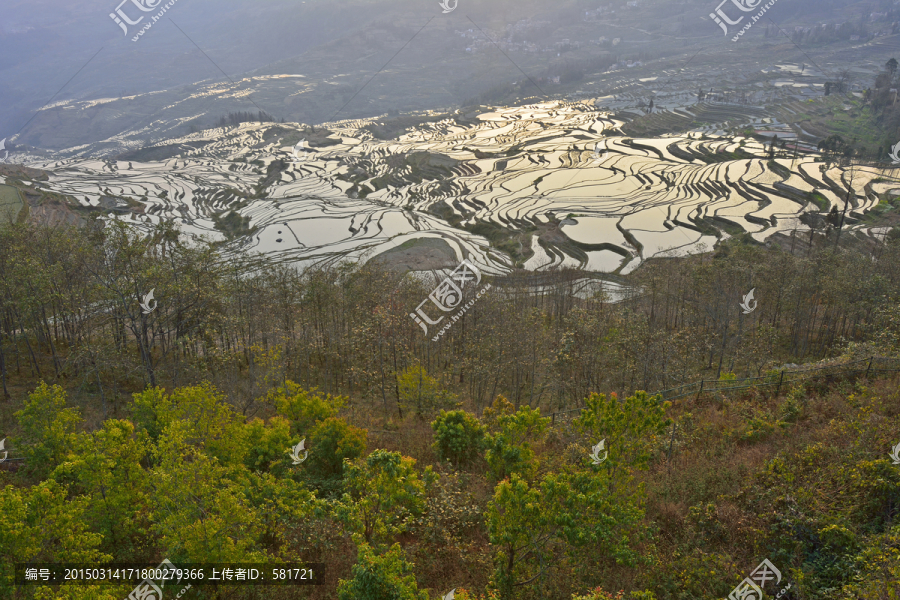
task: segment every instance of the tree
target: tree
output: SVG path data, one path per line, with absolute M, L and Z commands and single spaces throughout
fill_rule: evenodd
M 245 432 L 248 451 L 245 460 L 245 465 L 252 471 L 271 472 L 281 476 L 285 475 L 289 468 L 286 458 L 285 451 L 294 445 L 290 430 L 290 421 L 282 416 L 274 416 L 267 423 L 258 418 L 245 425 Z
M 361 463 L 344 462 L 344 477 L 345 493 L 335 508 L 337 517 L 352 534 L 357 543 L 385 542 L 406 530 L 409 518 L 420 514 L 425 504 L 426 483 L 433 481 L 433 475 L 430 467 L 426 468 L 424 481 L 415 470 L 415 459 L 401 456 L 400 453 L 376 450 Z
M 292 381 L 288 380 L 284 386 L 272 392 L 267 400 L 277 409 L 278 413 L 291 420 L 291 434 L 302 436 L 318 422 L 337 415 L 342 407 L 346 404 L 348 398 L 341 396 L 335 397 L 329 394 L 323 395 L 316 389 L 307 390 Z
M 442 410 L 438 418 L 432 422 L 431 426 L 435 433 L 435 441 L 433 446 L 440 460 L 448 460 L 459 466 L 469 464 L 480 454 L 484 441 L 484 428 L 475 416 L 460 410 L 446 412 Z
M 201 385 L 177 388 L 168 396 L 160 388 L 151 388 L 134 395 L 134 415 L 139 427 L 147 431 L 151 438 L 158 438 L 165 432 L 181 431 L 180 438 L 207 454 L 219 460 L 222 464 L 231 465 L 243 462 L 247 449 L 244 442 L 247 433 L 241 417 L 225 400 L 224 395 L 207 382 Z
M 642 559 L 637 549 L 641 540 L 647 538 L 647 532 L 642 522 L 644 512 L 635 498 L 614 498 L 607 493 L 607 476 L 604 472 L 579 471 L 546 475 L 538 485 L 531 486 L 516 474 L 498 484 L 486 516 L 488 533 L 495 550 L 494 560 L 495 570 L 491 582 L 503 600 L 517 598 L 516 589 L 537 581 L 568 558 L 571 566 L 564 576 L 587 580 L 595 576 L 595 569 L 604 559 L 634 565 Z
M 98 551 L 103 536 L 90 530 L 84 515 L 90 500 L 82 496 L 70 497 L 67 488 L 54 481 L 45 481 L 33 487 L 21 489 L 9 485 L 0 490 L 0 546 L 7 558 L 0 562 L 0 595 L 9 598 L 16 597 L 16 587 L 14 583 L 13 561 L 30 562 L 100 564 L 113 558 L 109 555 Z M 36 588 L 35 592 L 46 598 L 59 597 L 47 588 Z M 89 595 L 87 589 L 83 589 L 84 595 L 76 594 L 76 598 L 98 597 L 95 589 Z
M 152 510 L 151 493 L 148 476 L 142 465 L 150 449 L 148 437 L 145 433 L 136 434 L 134 424 L 121 420 L 107 420 L 99 430 L 84 436 L 76 451 L 52 473 L 52 480 L 68 485 L 70 493 L 89 499 L 84 508 L 83 519 L 90 529 L 102 535 L 101 550 L 121 561 L 151 561 L 155 558 L 146 551 L 154 546 L 148 537 Z
M 418 590 L 412 565 L 408 562 L 399 544 L 394 544 L 384 555 L 377 555 L 368 544 L 361 544 L 358 549 L 358 563 L 352 567 L 350 580 L 340 580 L 338 587 L 338 600 L 428 600 L 428 593 Z
M 159 539 L 159 545 L 174 563 L 218 563 L 248 561 L 266 562 L 268 556 L 257 548 L 257 541 L 265 531 L 263 517 L 248 499 L 248 491 L 253 488 L 254 475 L 247 472 L 243 465 L 223 466 L 214 458 L 189 441 L 189 428 L 169 427 L 164 431 L 154 452 L 158 466 L 149 473 L 154 516 L 152 529 Z
M 320 422 L 310 430 L 309 439 L 310 456 L 304 464 L 302 475 L 324 495 L 340 494 L 345 461 L 355 461 L 367 451 L 367 432 L 363 429 L 350 425 L 342 419 L 331 417 Z
M 895 58 L 891 58 L 886 62 L 885 67 L 890 74 L 891 78 L 895 75 L 898 69 L 898 62 Z
M 489 433 L 485 435 L 486 458 L 492 475 L 498 481 L 516 473 L 527 479 L 532 478 L 537 470 L 537 462 L 531 443 L 542 439 L 550 423 L 550 419 L 540 417 L 540 409 L 533 409 L 524 405 L 516 412 L 512 412 L 512 406 L 505 398 L 499 397 L 493 406 L 501 406 L 501 412 L 494 417 L 490 412 L 485 412 L 489 419 Z
M 658 437 L 663 434 L 669 422 L 664 416 L 669 403 L 661 402 L 660 396 L 650 396 L 645 392 L 639 391 L 620 402 L 615 395 L 591 394 L 586 400 L 587 406 L 575 421 L 575 426 L 584 434 L 588 435 L 591 446 L 605 439 L 607 456 L 601 468 L 610 472 L 610 486 L 625 484 L 628 470 L 643 469 L 648 465 L 651 454 L 649 449 L 653 447 Z
M 63 388 L 57 385 L 49 386 L 43 382 L 28 396 L 23 409 L 14 413 L 24 434 L 22 439 L 28 470 L 43 479 L 72 452 L 77 440 L 76 429 L 81 423 L 81 418 L 78 410 L 74 408 L 65 408 L 67 395 Z
M 405 407 L 415 406 L 415 414 L 420 417 L 440 406 L 446 406 L 455 400 L 454 396 L 442 388 L 437 380 L 429 376 L 424 368 L 417 363 L 409 367 L 398 375 L 398 384 L 401 404 Z

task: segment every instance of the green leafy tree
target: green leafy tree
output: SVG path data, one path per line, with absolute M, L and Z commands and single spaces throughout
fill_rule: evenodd
M 79 444 L 79 450 L 53 472 L 52 479 L 69 485 L 70 492 L 81 494 L 90 499 L 84 510 L 84 518 L 92 531 L 101 533 L 103 541 L 100 549 L 121 561 L 141 561 L 154 559 L 147 552 L 153 547 L 149 534 L 151 508 L 148 475 L 141 464 L 150 450 L 146 434 L 136 436 L 134 425 L 128 421 L 109 420 L 104 422 L 101 429 L 85 436 L 84 443 Z
M 365 543 L 358 548 L 358 560 L 351 570 L 351 579 L 341 580 L 338 587 L 338 600 L 428 600 L 428 593 L 418 590 L 412 566 L 407 560 L 399 544 L 395 544 L 384 554 L 379 556 Z
M 455 401 L 455 396 L 443 389 L 435 378 L 428 376 L 427 371 L 420 365 L 416 364 L 409 367 L 398 375 L 398 386 L 401 404 L 407 409 L 414 407 L 416 416 L 421 416 L 441 406 L 446 406 Z
M 542 440 L 550 424 L 550 419 L 540 417 L 540 409 L 532 409 L 527 406 L 521 406 L 517 412 L 510 412 L 510 407 L 505 407 L 501 413 L 489 421 L 492 431 L 485 435 L 486 458 L 492 475 L 496 480 L 501 480 L 516 472 L 529 480 L 537 471 L 538 463 L 532 447 L 533 442 Z
M 343 478 L 344 460 L 355 460 L 365 453 L 367 445 L 367 431 L 353 426 L 342 419 L 331 417 L 321 421 L 309 431 L 309 439 L 310 457 L 304 462 L 303 475 L 324 494 L 331 495 L 340 491 Z
M 289 561 L 294 561 L 298 556 L 318 549 L 318 532 L 314 529 L 321 524 L 326 512 L 325 502 L 316 498 L 313 492 L 305 488 L 303 484 L 287 478 L 277 478 L 270 473 L 260 473 L 248 476 L 245 491 L 248 502 L 258 516 L 259 531 L 258 546 L 268 554 Z
M 575 421 L 575 425 L 583 434 L 588 435 L 592 446 L 605 438 L 608 455 L 600 468 L 608 470 L 610 474 L 610 486 L 624 484 L 631 469 L 644 469 L 648 465 L 657 437 L 663 434 L 669 422 L 664 415 L 670 403 L 664 403 L 659 396 L 650 396 L 645 392 L 639 391 L 620 402 L 614 394 L 608 398 L 603 394 L 591 394 L 586 400 L 587 406 Z
M 518 598 L 517 590 L 540 579 L 552 569 L 565 562 L 571 565 L 568 577 L 589 580 L 594 576 L 600 558 L 610 559 L 623 564 L 636 564 L 640 559 L 638 545 L 646 534 L 641 522 L 645 512 L 629 499 L 617 501 L 606 492 L 606 474 L 581 471 L 566 474 L 549 474 L 533 487 L 516 474 L 498 484 L 488 508 L 486 521 L 490 542 L 495 549 L 492 585 L 504 600 Z
M 291 420 L 291 434 L 305 437 L 307 432 L 318 422 L 328 418 L 337 416 L 340 410 L 346 403 L 346 397 L 340 396 L 323 395 L 314 389 L 308 391 L 292 381 L 288 380 L 284 386 L 270 393 L 268 400 L 275 407 L 279 414 Z
M 76 431 L 81 422 L 79 411 L 74 408 L 66 408 L 66 393 L 63 388 L 57 385 L 49 386 L 42 381 L 37 389 L 27 397 L 23 409 L 15 413 L 23 433 L 22 441 L 28 469 L 39 477 L 44 478 L 58 465 L 63 462 L 72 450 L 78 439 Z
M 420 478 L 415 469 L 415 460 L 394 452 L 376 450 L 360 464 L 344 462 L 344 483 L 346 491 L 336 508 L 336 515 L 359 543 L 372 544 L 373 540 L 383 542 L 406 531 L 409 520 L 421 514 L 425 505 L 426 483 L 430 483 L 434 477 L 429 466 L 426 470 L 424 479 Z
M 442 410 L 436 420 L 432 422 L 431 426 L 435 433 L 433 446 L 440 460 L 449 460 L 458 466 L 470 464 L 481 452 L 484 442 L 484 428 L 475 416 L 462 410 L 446 411 Z
M 270 472 L 280 476 L 285 474 L 290 466 L 284 452 L 293 445 L 289 420 L 280 416 L 273 416 L 267 423 L 259 419 L 254 419 L 245 425 L 245 430 L 247 446 L 247 454 L 245 458 L 245 464 L 252 471 Z
M 70 497 L 67 488 L 54 481 L 45 481 L 33 487 L 21 489 L 10 486 L 0 489 L 0 546 L 3 550 L 4 560 L 0 561 L 0 597 L 15 598 L 13 562 L 61 562 L 91 564 L 99 564 L 112 558 L 98 549 L 102 542 L 102 535 L 90 531 L 85 514 L 90 500 L 83 496 Z M 35 593 L 46 592 L 49 599 L 49 590 L 40 587 Z
M 134 413 L 137 423 L 155 439 L 163 432 L 176 429 L 183 432 L 182 439 L 198 448 L 204 453 L 216 458 L 223 464 L 235 464 L 243 462 L 246 452 L 245 437 L 247 433 L 242 417 L 225 401 L 225 397 L 207 382 L 200 385 L 176 388 L 171 395 L 167 395 L 160 388 L 151 388 L 134 395 Z
M 263 533 L 262 519 L 247 498 L 246 491 L 253 476 L 244 465 L 222 466 L 215 457 L 208 455 L 187 439 L 189 429 L 172 425 L 165 430 L 155 451 L 158 466 L 152 470 L 150 479 L 154 512 L 153 532 L 159 536 L 159 544 L 173 562 L 205 563 L 266 561 L 267 556 L 256 547 L 256 542 Z

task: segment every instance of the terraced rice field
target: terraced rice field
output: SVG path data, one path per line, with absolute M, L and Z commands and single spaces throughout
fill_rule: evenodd
M 248 124 L 235 128 L 210 130 L 155 145 L 171 149 L 172 159 L 153 161 L 74 159 L 28 164 L 54 172 L 45 188 L 70 195 L 85 205 L 110 206 L 110 197 L 138 201 L 145 210 L 109 214 L 142 227 L 160 220 L 175 220 L 186 234 L 207 237 L 297 263 L 366 260 L 419 239 L 443 240 L 457 259 L 468 257 L 490 274 L 507 273 L 515 266 L 513 258 L 493 246 L 478 227 L 531 236 L 522 246 L 523 267 L 537 271 L 569 266 L 589 271 L 628 273 L 652 256 L 668 253 L 694 253 L 711 249 L 719 239 L 745 231 L 761 242 L 778 232 L 809 231 L 801 218 L 807 212 L 826 212 L 850 199 L 848 217 L 859 217 L 878 202 L 877 193 L 889 192 L 896 185 L 876 180 L 887 176 L 874 167 L 837 168 L 817 156 L 768 160 L 768 148 L 755 140 L 700 132 L 645 138 L 628 137 L 622 132 L 626 121 L 582 103 L 553 102 L 484 112 L 474 123 L 450 118 L 426 124 L 391 141 L 376 140 L 364 127 L 378 121 L 348 121 L 329 124 L 331 146 L 310 149 L 306 155 L 294 151 L 294 142 L 306 136 L 298 125 Z M 810 200 L 818 193 L 819 207 Z

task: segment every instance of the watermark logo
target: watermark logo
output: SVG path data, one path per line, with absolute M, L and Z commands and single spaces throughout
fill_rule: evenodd
M 1 463 L 5 462 L 8 456 L 8 451 L 5 450 L 5 444 L 6 438 L 2 439 L 4 440 L 0 440 L 0 449 L 3 453 L 2 458 L 0 458 L 0 463 Z M 897 446 L 900 447 L 900 445 Z
M 158 307 L 158 302 L 154 298 L 155 287 L 148 294 L 143 297 L 143 300 L 140 304 L 143 314 L 148 315 L 154 311 Z M 152 301 L 152 305 L 150 304 Z
M 444 312 L 450 312 L 460 307 L 463 299 L 463 291 L 470 283 L 477 286 L 481 281 L 482 276 L 480 271 L 468 261 L 464 260 L 423 302 L 419 304 L 415 313 L 410 313 L 410 317 L 423 329 L 424 333 L 428 335 L 428 325 L 437 325 L 445 319 L 444 315 L 433 321 L 422 308 L 429 300 L 440 310 Z M 475 298 L 467 303 L 458 314 L 450 316 L 450 320 L 432 340 L 436 341 L 470 308 L 480 296 L 491 288 L 490 283 L 477 292 Z
M 296 162 L 304 162 L 308 159 L 309 155 L 309 150 L 305 139 L 297 143 L 294 147 L 292 152 Z
M 758 303 L 754 298 L 755 288 L 753 288 L 747 295 L 743 296 L 743 300 L 740 306 L 743 310 L 743 314 L 747 315 L 751 313 L 757 309 Z
M 599 465 L 607 459 L 608 455 L 608 451 L 605 451 L 605 445 L 606 439 L 602 439 L 599 443 L 592 447 L 592 452 L 590 456 L 593 465 Z M 599 455 L 602 450 L 603 456 L 601 459 Z
M 443 0 L 439 3 L 443 10 L 443 14 L 449 13 L 453 11 L 457 8 L 458 4 L 458 0 L 453 0 L 453 4 L 451 8 L 450 4 L 450 0 Z
M 891 147 L 891 151 L 889 155 L 894 165 L 895 164 L 900 164 L 900 142 Z
M 774 581 L 776 585 L 780 584 L 782 577 L 781 572 L 766 558 L 762 563 L 729 594 L 729 600 L 761 600 L 763 596 L 763 589 L 768 581 Z M 790 589 L 792 584 L 789 584 L 779 592 L 776 598 L 780 598 Z
M 163 600 L 163 589 L 167 580 L 171 581 L 175 575 L 179 574 L 179 570 L 167 558 L 155 569 L 147 569 L 153 573 L 153 578 L 146 578 L 130 593 L 126 600 Z M 191 583 L 184 588 L 174 598 L 180 598 L 184 592 L 191 588 Z M 179 576 L 176 585 L 182 580 Z
M 759 8 L 763 0 L 723 0 L 710 15 L 714 22 L 720 26 L 726 36 L 729 35 L 728 25 L 740 25 L 744 20 L 745 14 L 733 21 L 721 8 L 730 1 L 736 7 L 743 12 L 751 12 Z M 750 21 L 731 39 L 735 42 L 759 20 L 761 19 L 763 14 L 777 2 L 777 0 L 769 0 L 761 9 L 757 14 L 750 17 Z
M 305 461 L 308 457 L 309 452 L 305 450 L 305 437 L 301 442 L 288 451 L 293 461 L 293 465 L 298 465 Z M 303 456 L 301 459 L 300 454 L 303 451 Z
M 122 7 L 130 2 L 139 10 L 144 13 L 149 13 L 159 8 L 164 0 L 122 0 L 113 13 L 110 13 L 110 17 L 123 31 L 126 38 L 129 34 L 129 26 L 135 26 L 141 24 L 147 15 L 142 15 L 135 20 L 132 20 Z M 157 14 L 150 16 L 150 20 L 143 27 L 131 40 L 136 43 L 142 35 L 161 19 L 164 14 L 178 1 L 176 0 L 168 0 L 162 7 Z
M 593 153 L 593 161 L 599 163 L 606 159 L 608 155 L 608 150 L 601 147 L 601 143 L 599 141 L 595 146 Z M 601 150 L 603 151 L 601 155 Z
M 900 465 L 900 442 L 894 448 L 893 446 L 892 451 L 889 455 L 892 460 L 894 465 Z M 2 449 L 2 442 L 0 442 L 0 449 Z
M 6 138 L 2 139 L 4 140 L 0 140 L 0 151 L 4 152 L 3 153 L 3 156 L 1 160 L 6 160 L 9 154 L 5 147 Z
M 443 597 L 443 600 L 454 600 L 455 596 L 455 593 L 456 589 L 455 588 L 452 590 L 447 594 Z

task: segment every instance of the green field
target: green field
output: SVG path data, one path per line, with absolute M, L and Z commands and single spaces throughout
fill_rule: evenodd
M 0 222 L 15 221 L 23 208 L 24 203 L 17 189 L 11 186 L 5 185 L 0 185 Z

